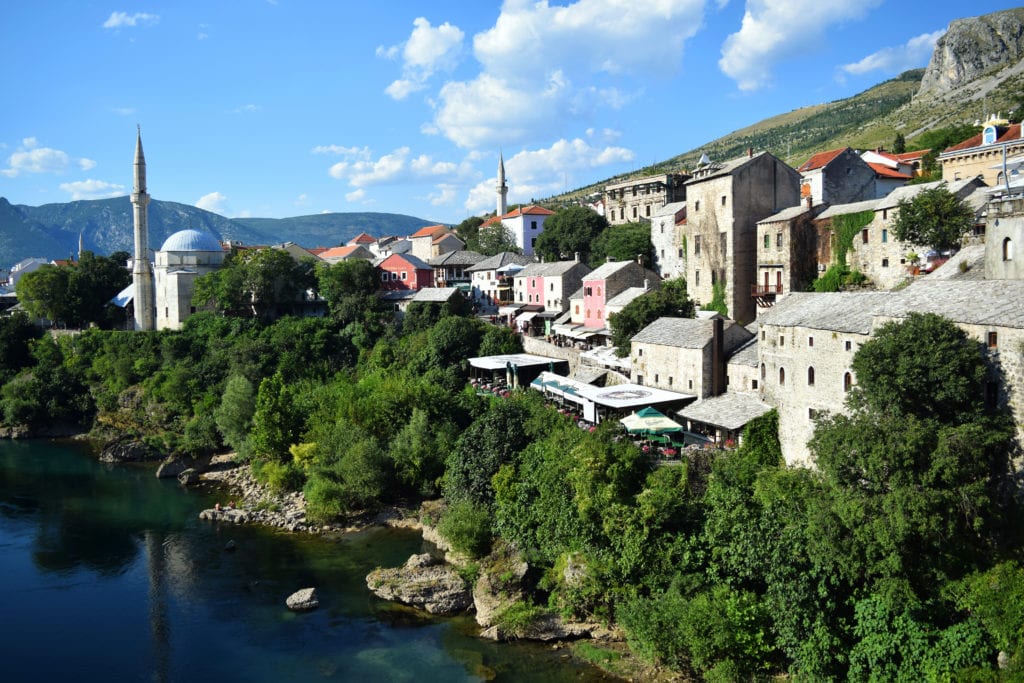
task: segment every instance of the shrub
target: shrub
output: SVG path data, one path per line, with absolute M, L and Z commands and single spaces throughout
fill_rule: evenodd
M 495 617 L 495 623 L 506 637 L 517 638 L 525 636 L 531 627 L 548 614 L 546 609 L 520 601 L 517 601 L 506 608 Z
M 344 507 L 342 503 L 344 493 L 340 484 L 328 478 L 314 474 L 307 481 L 303 490 L 306 500 L 306 516 L 309 521 L 320 524 L 328 522 L 344 513 Z
M 277 493 L 301 490 L 305 481 L 305 476 L 301 469 L 293 463 L 284 463 L 272 460 L 270 461 L 254 461 L 252 471 L 257 480 L 267 485 L 273 492 Z
M 469 502 L 464 501 L 454 503 L 446 510 L 441 519 L 438 528 L 439 532 L 448 540 L 456 551 L 475 557 L 481 557 L 489 551 L 492 538 L 490 515 L 486 509 Z

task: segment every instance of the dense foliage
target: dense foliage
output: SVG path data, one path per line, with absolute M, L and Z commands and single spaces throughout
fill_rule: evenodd
M 893 233 L 898 240 L 911 244 L 929 246 L 939 250 L 945 250 L 960 246 L 962 237 L 973 228 L 975 220 L 974 212 L 964 203 L 943 186 L 923 190 L 909 200 L 900 200 L 898 208 L 898 212 L 893 223 Z
M 112 298 L 131 282 L 131 273 L 125 266 L 129 256 L 126 252 L 116 252 L 108 257 L 95 255 L 90 251 L 83 251 L 78 261 L 67 265 L 45 265 L 22 276 L 16 286 L 18 300 L 32 317 L 47 319 L 57 324 L 72 327 L 83 327 L 93 323 L 110 329 L 123 319 L 123 312 L 110 303 Z
M 675 317 L 692 318 L 695 314 L 695 307 L 688 295 L 685 279 L 680 278 L 663 281 L 659 288 L 638 297 L 626 305 L 621 312 L 613 313 L 609 316 L 609 324 L 612 329 L 612 342 L 619 357 L 629 356 L 631 338 L 648 325 L 661 317 Z
M 579 206 L 572 206 L 561 210 L 546 219 L 543 232 L 537 239 L 534 251 L 548 261 L 572 260 L 578 252 L 581 262 L 592 263 L 591 254 L 595 241 L 609 226 L 608 221 L 590 208 Z
M 206 313 L 191 317 L 182 331 L 151 333 L 89 331 L 56 339 L 12 332 L 31 356 L 11 355 L 0 394 L 0 420 L 7 424 L 68 420 L 135 434 L 164 449 L 192 453 L 229 447 L 251 461 L 258 476 L 277 488 L 305 490 L 309 518 L 320 520 L 386 503 L 445 495 L 440 527 L 460 551 L 478 557 L 513 547 L 530 562 L 525 597 L 501 616 L 512 631 L 548 611 L 619 623 L 639 656 L 716 681 L 764 679 L 787 671 L 795 680 L 1016 680 L 1024 669 L 1024 573 L 1009 458 L 1015 454 L 1012 423 L 982 401 L 984 352 L 948 321 L 924 315 L 884 327 L 854 355 L 859 382 L 845 414 L 820 418 L 811 446 L 818 470 L 783 467 L 774 411 L 750 423 L 737 451 L 693 451 L 674 466 L 656 467 L 611 419 L 591 432 L 549 407 L 539 393 L 514 391 L 508 399 L 479 395 L 467 385 L 464 360 L 492 349 L 519 350 L 510 332 L 442 308 L 418 314 L 408 327 L 379 312 L 353 316 L 349 306 L 332 305 L 328 318 L 282 318 L 273 323 Z M 360 296 L 359 274 L 342 271 L 340 296 Z M 685 286 L 669 282 L 664 297 L 674 293 L 686 305 Z M 1006 669 L 996 667 L 997 652 L 1005 651 Z

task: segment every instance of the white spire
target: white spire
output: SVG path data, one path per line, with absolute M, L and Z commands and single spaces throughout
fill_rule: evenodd
M 500 150 L 499 155 L 499 161 L 497 185 L 497 215 L 499 218 L 507 213 L 507 196 L 508 188 L 506 182 L 504 165 L 503 160 L 503 154 Z
M 153 330 L 155 326 L 155 290 L 152 270 L 149 257 L 148 236 L 148 205 L 150 197 L 146 190 L 146 166 L 141 139 L 141 128 L 139 126 L 134 161 L 134 173 L 133 190 L 131 194 L 131 202 L 133 206 L 134 230 L 133 281 L 133 303 L 136 330 Z

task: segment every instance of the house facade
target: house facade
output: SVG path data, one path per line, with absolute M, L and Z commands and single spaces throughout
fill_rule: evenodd
M 425 262 L 410 254 L 393 254 L 378 261 L 375 266 L 380 278 L 379 289 L 388 291 L 401 290 L 416 290 L 433 286 L 433 268 Z
M 471 294 L 474 299 L 481 300 L 488 304 L 508 303 L 514 300 L 514 275 L 528 265 L 533 262 L 532 258 L 511 252 L 503 252 L 480 261 L 467 269 L 471 276 Z
M 545 220 L 555 212 L 535 205 L 518 208 L 501 216 L 501 222 L 510 232 L 516 245 L 528 257 L 534 254 L 534 249 L 537 238 L 543 233 Z
M 938 160 L 942 168 L 942 178 L 948 182 L 953 182 L 980 176 L 988 186 L 1004 185 L 1004 179 L 1001 164 L 1004 158 L 1008 159 L 1024 154 L 1024 140 L 1021 123 L 1009 124 L 1004 120 L 992 119 L 985 124 L 981 133 L 947 149 L 939 154 Z
M 848 147 L 816 153 L 796 170 L 801 174 L 800 196 L 805 202 L 809 197 L 814 204 L 824 203 L 837 204 L 854 202 L 876 198 L 876 173 L 855 151 Z
M 514 276 L 515 287 L 514 298 L 515 303 L 541 305 L 545 311 L 567 311 L 570 305 L 569 295 L 582 287 L 583 278 L 591 272 L 591 268 L 579 260 L 544 263 L 530 263 Z
M 427 262 L 434 270 L 434 281 L 436 287 L 447 287 L 454 286 L 467 293 L 471 290 L 472 274 L 468 269 L 487 258 L 477 252 L 462 250 L 443 253 L 431 259 Z
M 818 276 L 817 244 L 818 232 L 813 219 L 827 208 L 824 204 L 809 206 L 811 198 L 807 198 L 806 203 L 785 209 L 757 223 L 757 273 L 751 293 L 759 307 L 770 306 L 778 296 L 794 291 L 806 290 Z
M 654 211 L 651 220 L 651 238 L 653 250 L 653 268 L 664 280 L 685 275 L 686 255 L 684 232 L 686 220 L 686 202 L 673 202 Z
M 630 179 L 607 185 L 604 191 L 604 204 L 607 218 L 610 224 L 617 225 L 631 222 L 650 221 L 656 211 L 667 204 L 686 201 L 686 182 L 690 176 L 682 173 L 671 173 Z
M 756 318 L 756 305 L 751 293 L 757 273 L 757 222 L 786 208 L 799 204 L 800 176 L 795 170 L 771 154 L 764 152 L 754 154 L 751 150 L 748 155 L 723 163 L 709 163 L 697 169 L 687 185 L 687 217 L 683 235 L 686 248 L 686 280 L 690 296 L 701 305 L 711 304 L 717 294 L 725 302 L 730 317 L 745 324 Z
M 581 324 L 588 328 L 599 329 L 607 327 L 607 302 L 629 287 L 642 287 L 646 289 L 659 289 L 661 276 L 634 261 L 609 261 L 583 277 L 581 307 L 582 311 Z
M 656 320 L 635 335 L 631 341 L 630 360 L 634 383 L 695 395 L 700 399 L 726 392 L 726 359 L 733 351 L 752 338 L 752 334 L 734 322 L 716 315 L 712 318 L 685 318 L 663 317 Z

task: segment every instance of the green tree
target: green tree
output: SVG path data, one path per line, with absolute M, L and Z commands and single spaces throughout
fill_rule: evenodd
M 477 239 L 477 251 L 487 256 L 492 256 L 503 252 L 522 253 L 521 249 L 517 246 L 511 231 L 503 223 L 498 222 L 480 228 Z
M 940 250 L 950 249 L 959 246 L 961 238 L 973 228 L 975 217 L 971 209 L 943 186 L 923 190 L 910 200 L 900 200 L 898 207 L 898 212 L 893 224 L 893 232 L 897 239 L 909 243 L 930 246 Z
M 589 262 L 593 245 L 598 236 L 609 227 L 608 220 L 587 207 L 573 206 L 561 210 L 548 217 L 544 225 L 544 231 L 537 239 L 534 251 L 549 261 L 567 260 L 573 258 L 577 252 L 583 262 Z
M 677 278 L 662 282 L 660 288 L 643 294 L 626 305 L 621 312 L 610 314 L 609 321 L 612 331 L 612 342 L 616 349 L 616 353 L 621 357 L 628 356 L 630 351 L 630 341 L 633 336 L 656 319 L 667 316 L 674 317 L 692 318 L 695 314 L 695 306 L 688 296 L 685 279 Z
M 602 232 L 594 241 L 591 251 L 591 264 L 599 264 L 609 259 L 622 260 L 635 260 L 638 256 L 642 258 L 645 265 L 649 264 L 653 249 L 650 232 L 650 223 L 628 223 L 623 225 L 611 226 Z
M 892 148 L 892 152 L 896 154 L 901 154 L 906 152 L 906 141 L 904 135 L 901 133 L 897 133 L 894 139 Z
M 365 312 L 378 310 L 376 291 L 378 284 L 378 275 L 370 262 L 362 259 L 351 259 L 333 264 L 321 263 L 316 265 L 315 274 L 318 293 L 326 299 L 333 317 L 345 325 L 361 318 Z
M 256 408 L 254 386 L 244 375 L 233 375 L 228 379 L 220 405 L 214 415 L 216 425 L 225 442 L 237 451 L 241 451 L 245 440 L 251 428 L 253 416 Z
M 95 323 L 107 326 L 112 321 L 110 300 L 131 282 L 132 277 L 125 265 L 129 257 L 128 253 L 123 251 L 113 253 L 109 257 L 97 256 L 90 251 L 83 251 L 77 263 L 72 267 L 69 275 L 67 296 L 70 308 L 73 312 L 73 323 L 80 325 Z
M 71 272 L 70 268 L 48 264 L 21 276 L 16 285 L 16 292 L 19 302 L 31 316 L 49 320 L 56 323 L 68 323 L 74 315 L 68 293 Z
M 293 444 L 299 443 L 303 424 L 303 420 L 294 399 L 295 391 L 284 383 L 281 373 L 262 379 L 257 393 L 253 418 L 253 427 L 248 440 L 253 458 L 264 461 L 282 461 L 290 457 L 288 449 Z
M 32 357 L 30 349 L 30 342 L 42 336 L 42 330 L 32 323 L 28 316 L 23 313 L 19 313 L 9 316 L 0 316 L 0 385 L 12 377 L 20 370 L 32 364 Z
M 457 234 L 466 244 L 467 249 L 473 251 L 479 251 L 478 238 L 480 227 L 485 220 L 479 216 L 471 216 L 455 226 L 454 230 Z

